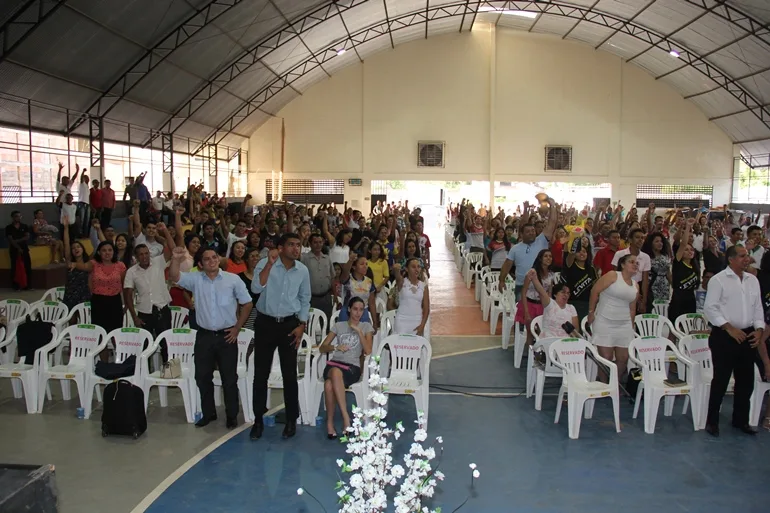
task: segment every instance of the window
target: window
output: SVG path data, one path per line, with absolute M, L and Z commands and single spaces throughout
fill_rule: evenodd
M 283 185 L 282 198 L 285 201 L 301 204 L 344 203 L 344 180 L 318 180 L 296 179 L 283 179 Z M 267 200 L 271 201 L 274 194 L 277 195 L 278 191 L 278 180 L 275 180 L 275 189 L 273 188 L 274 182 L 271 178 L 266 184 L 266 192 Z
M 770 203 L 770 155 L 757 155 L 759 156 L 738 157 L 734 159 L 733 189 L 732 202 L 737 203 L 762 204 Z
M 713 186 L 697 185 L 650 185 L 638 184 L 636 192 L 636 204 L 637 208 L 647 208 L 651 202 L 658 208 L 665 208 L 684 207 L 696 208 L 702 203 L 704 207 L 711 208 L 713 193 Z

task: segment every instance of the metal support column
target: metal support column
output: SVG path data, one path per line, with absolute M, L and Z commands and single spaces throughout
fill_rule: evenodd
M 98 169 L 98 179 L 102 184 L 104 180 L 104 173 L 103 169 L 104 163 L 104 145 L 103 118 L 91 116 L 89 119 L 89 143 L 90 153 L 91 179 L 96 173 L 95 169 Z
M 207 144 L 204 150 L 208 161 L 209 179 L 208 187 L 210 191 L 216 194 L 218 193 L 218 146 L 215 144 Z M 213 185 L 212 182 L 212 177 L 213 179 Z
M 173 194 L 174 192 L 173 167 L 173 136 L 169 133 L 162 133 L 161 136 L 162 160 L 162 169 L 164 181 L 165 188 Z M 166 184 L 166 179 L 169 182 Z

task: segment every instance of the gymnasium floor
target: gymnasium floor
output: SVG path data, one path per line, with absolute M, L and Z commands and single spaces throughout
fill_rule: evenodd
M 631 420 L 631 404 L 621 400 L 622 433 L 615 433 L 610 401 L 598 402 L 593 419 L 583 420 L 579 440 L 568 440 L 565 408 L 560 425 L 553 424 L 558 382 L 547 382 L 542 411 L 534 411 L 534 401 L 523 397 L 524 369 L 513 369 L 511 351 L 501 351 L 498 337 L 489 337 L 489 325 L 480 321 L 481 312 L 455 269 L 441 232 L 431 233 L 434 250 L 431 282 L 434 356 L 431 366 L 430 440 L 441 434 L 445 442 L 441 469 L 447 476 L 431 504 L 449 512 L 471 495 L 463 511 L 475 513 L 500 512 L 582 512 L 606 511 L 647 512 L 657 509 L 668 512 L 746 513 L 767 511 L 770 498 L 766 484 L 770 436 L 764 432 L 753 438 L 731 430 L 725 416 L 721 438 L 713 439 L 692 429 L 691 417 L 681 415 L 681 401 L 670 418 L 660 413 L 655 435 L 644 434 L 642 418 Z M 250 442 L 246 425 L 228 433 L 221 422 L 199 430 L 186 424 L 179 398 L 167 410 L 159 407 L 156 394 L 151 395 L 148 432 L 138 441 L 99 436 L 99 407 L 89 421 L 75 419 L 76 401 L 60 401 L 57 386 L 42 415 L 26 415 L 22 400 L 13 400 L 5 379 L 0 384 L 0 461 L 14 463 L 51 463 L 56 464 L 61 513 L 122 512 L 229 512 L 311 513 L 324 511 L 306 495 L 298 498 L 295 491 L 301 486 L 319 498 L 328 512 L 335 511 L 336 458 L 344 457 L 344 445 L 326 440 L 324 428 L 300 427 L 296 437 L 287 441 L 280 439 L 281 425 L 266 429 L 263 440 Z M 408 430 L 416 416 L 412 400 L 395 396 L 390 401 L 389 421 L 403 420 Z M 470 490 L 470 462 L 476 463 L 482 473 L 474 490 Z M 395 445 L 397 455 L 412 441 L 408 436 Z M 724 409 L 729 413 L 732 403 L 728 397 Z M 279 393 L 272 404 L 283 402 Z

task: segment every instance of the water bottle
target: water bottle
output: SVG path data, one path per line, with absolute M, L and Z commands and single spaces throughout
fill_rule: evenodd
M 76 415 L 78 419 L 84 419 L 85 417 L 85 412 L 84 408 L 80 407 L 76 409 Z
M 263 419 L 264 425 L 268 427 L 274 427 L 275 425 L 275 416 L 271 415 L 265 415 Z
M 195 423 L 199 422 L 202 418 L 202 412 L 196 412 L 194 416 L 194 419 Z
M 315 420 L 315 425 L 316 427 L 320 427 L 323 426 L 324 420 L 324 418 L 320 416 L 317 416 Z

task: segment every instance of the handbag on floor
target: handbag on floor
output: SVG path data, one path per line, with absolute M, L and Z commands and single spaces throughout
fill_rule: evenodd
M 144 402 L 144 394 L 142 389 L 125 380 L 119 380 L 108 384 L 105 388 L 103 398 L 102 429 L 102 436 L 115 435 L 132 436 L 135 440 L 147 430 L 147 424 Z
M 181 361 L 177 358 L 173 358 L 164 363 L 160 373 L 160 378 L 165 379 L 177 379 L 181 377 L 182 373 L 181 365 Z

